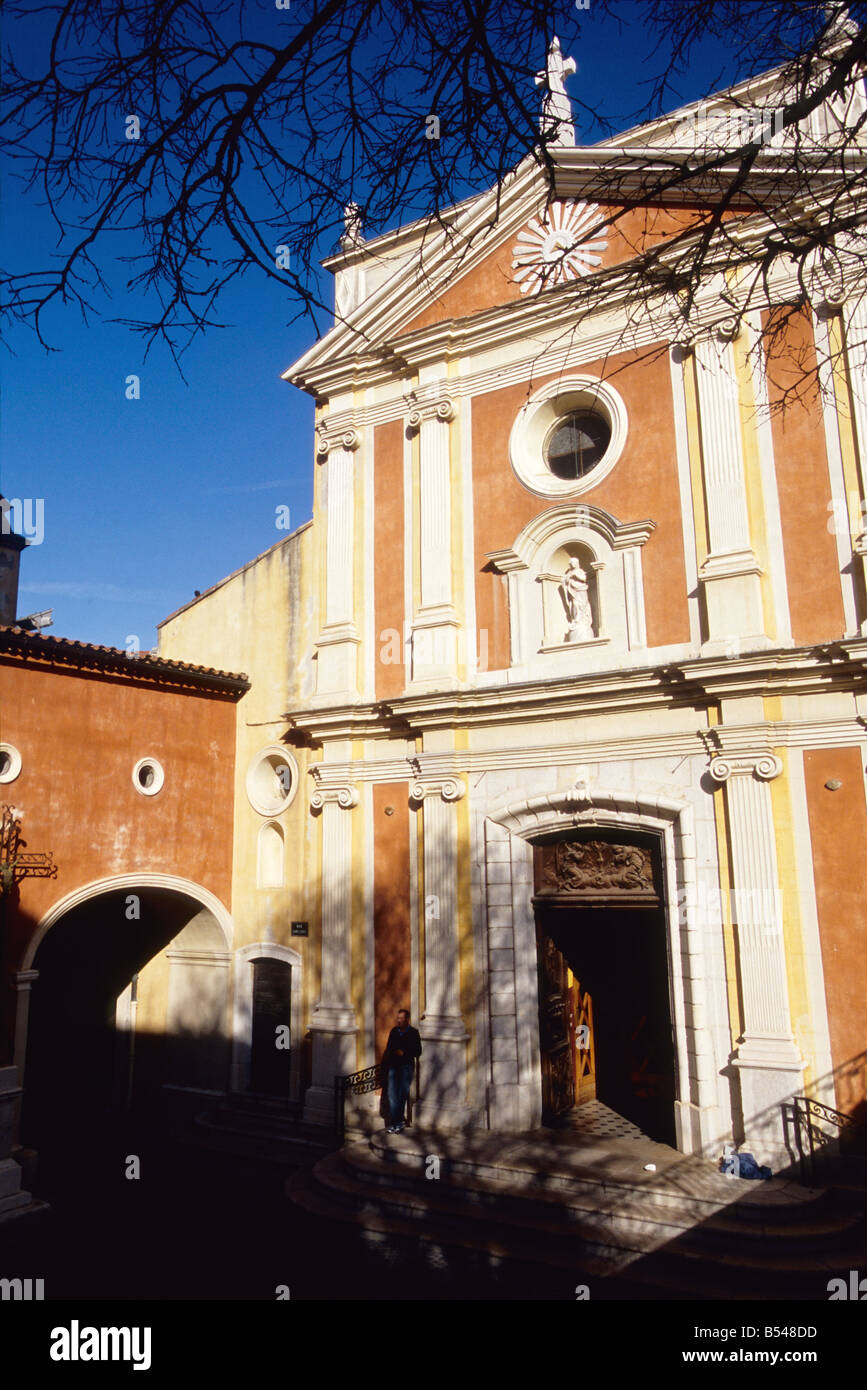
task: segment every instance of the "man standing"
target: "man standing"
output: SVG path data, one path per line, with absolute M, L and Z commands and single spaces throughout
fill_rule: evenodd
M 411 1026 L 409 1010 L 402 1009 L 397 1012 L 397 1025 L 391 1029 L 382 1061 L 382 1070 L 385 1081 L 390 1121 L 388 1128 L 389 1133 L 397 1133 L 405 1129 L 404 1108 L 411 1089 L 415 1061 L 421 1054 L 421 1042 L 419 1032 Z

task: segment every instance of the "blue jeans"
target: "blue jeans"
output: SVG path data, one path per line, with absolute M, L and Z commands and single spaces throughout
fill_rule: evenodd
M 390 1067 L 388 1071 L 387 1082 L 387 1097 L 390 1120 L 391 1125 L 400 1125 L 404 1123 L 404 1107 L 409 1096 L 412 1083 L 414 1068 L 414 1062 L 409 1062 Z

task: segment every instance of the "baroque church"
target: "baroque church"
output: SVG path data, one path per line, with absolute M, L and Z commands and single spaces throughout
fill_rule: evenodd
M 504 182 L 427 221 L 366 239 L 352 209 L 340 251 L 324 263 L 334 278 L 335 326 L 283 375 L 315 400 L 313 520 L 161 623 L 158 675 L 176 681 L 183 665 L 218 725 L 234 709 L 233 731 L 218 746 L 225 780 L 234 766 L 232 825 L 206 895 L 187 888 L 187 924 L 185 1030 L 193 1034 L 199 989 L 211 1059 L 187 1078 L 191 1104 L 246 1095 L 282 1096 L 309 1125 L 332 1125 L 336 1080 L 376 1064 L 398 1008 L 408 1008 L 423 1040 L 414 1118 L 436 1130 L 522 1132 L 572 1119 L 593 1099 L 662 1144 L 715 1161 L 730 1143 L 779 1168 L 795 1156 L 792 1103 L 804 1095 L 850 1117 L 867 1104 L 865 907 L 867 652 L 867 307 L 858 278 L 803 296 L 796 273 L 775 262 L 765 307 L 738 309 L 739 281 L 710 275 L 689 310 L 644 294 L 637 265 L 644 250 L 702 223 L 708 194 L 678 182 L 642 201 L 648 170 L 686 161 L 722 120 L 782 103 L 775 72 L 594 146 L 576 145 L 565 79 L 575 68 L 553 41 L 542 118 L 554 132 L 551 167 L 528 158 Z M 792 205 L 800 193 L 786 156 L 787 133 L 774 127 L 753 168 L 767 207 Z M 136 968 L 136 1008 L 168 1028 L 166 955 L 179 956 L 174 940 Z M 861 85 L 806 118 L 819 142 L 865 111 Z M 772 212 L 757 210 L 748 183 L 731 215 L 759 242 Z M 359 1085 L 346 1101 L 353 1124 L 378 1125 L 379 1096 Z M 175 792 L 170 755 L 148 814 Z M 779 334 L 762 336 L 768 315 L 794 305 Z M 56 907 L 44 883 L 33 938 Z M 2 737 L 25 769 L 28 757 L 6 719 Z M 114 882 L 90 866 L 95 897 Z M 150 871 L 172 850 L 157 838 Z M 117 1002 L 130 1028 L 129 982 Z M 200 928 L 205 907 L 220 929 Z

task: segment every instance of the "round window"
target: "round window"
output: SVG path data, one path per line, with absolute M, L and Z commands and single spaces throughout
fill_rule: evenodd
M 596 487 L 618 462 L 625 446 L 628 422 L 624 402 L 612 386 L 596 378 L 575 375 L 557 378 L 533 394 L 520 410 L 514 422 L 509 439 L 509 457 L 513 470 L 522 484 L 538 496 L 556 500 L 576 497 Z
M 583 477 L 600 462 L 608 447 L 611 439 L 611 430 L 607 420 L 600 415 L 587 411 L 578 411 L 557 422 L 549 434 L 544 447 L 545 458 L 548 466 L 555 477 L 566 480 L 575 480 Z
M 21 770 L 22 762 L 20 753 L 15 747 L 7 743 L 0 743 L 0 783 L 8 783 L 14 781 L 18 776 Z
M 152 796 L 157 794 L 161 789 L 164 783 L 164 772 L 160 763 L 154 757 L 146 757 L 138 761 L 133 768 L 132 779 L 136 791 L 145 796 Z
M 247 795 L 252 806 L 259 814 L 270 817 L 281 814 L 294 798 L 298 784 L 298 769 L 295 760 L 289 752 L 278 746 L 271 746 L 260 751 L 250 764 L 246 780 Z

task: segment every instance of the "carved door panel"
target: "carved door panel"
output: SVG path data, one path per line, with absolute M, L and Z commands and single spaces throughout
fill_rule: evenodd
M 595 1042 L 593 1028 L 593 1007 L 592 996 L 569 970 L 572 1029 L 571 1030 L 574 1058 L 575 1098 L 576 1104 L 596 1097 Z
M 570 991 L 566 961 L 542 922 L 537 922 L 537 943 L 539 990 L 540 1037 L 542 1080 L 543 1120 L 549 1122 L 564 1115 L 572 1108 L 575 1098 L 572 1037 L 570 1027 Z

